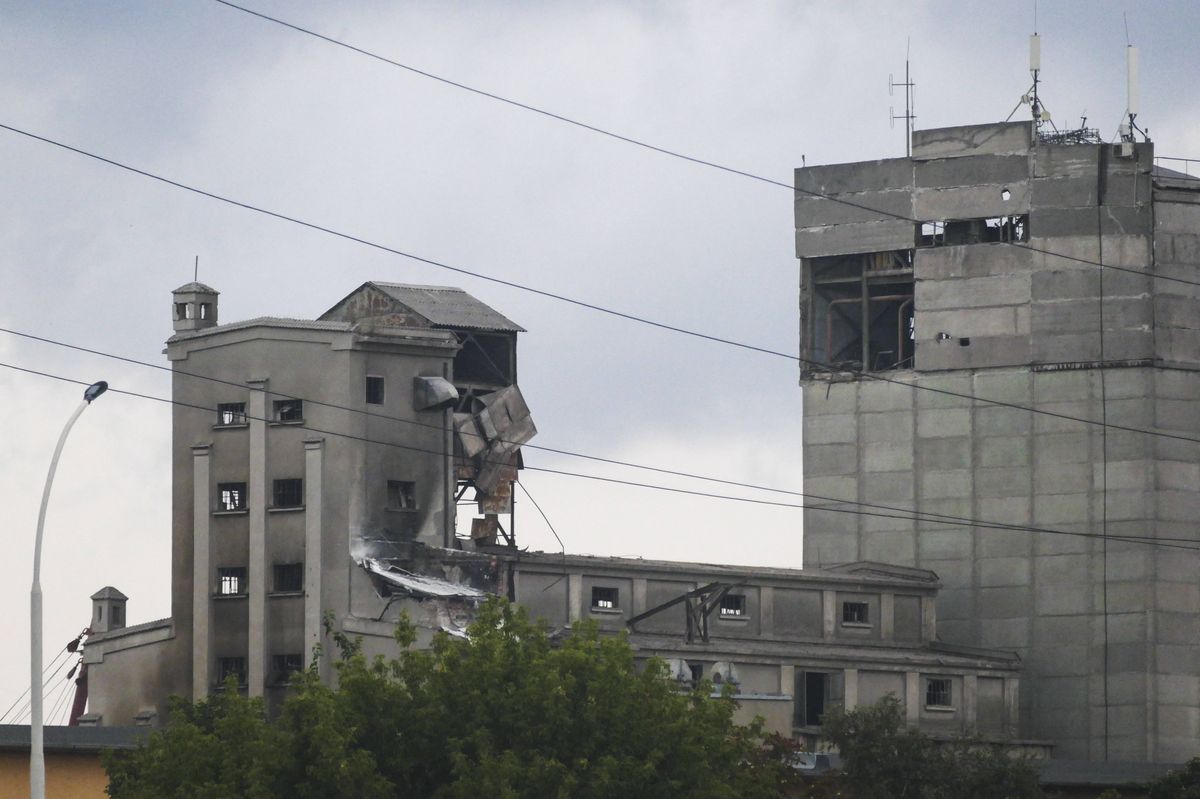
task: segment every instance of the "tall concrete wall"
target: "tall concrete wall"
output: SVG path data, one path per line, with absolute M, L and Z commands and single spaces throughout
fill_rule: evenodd
M 805 566 L 869 559 L 932 569 L 946 584 L 938 599 L 939 634 L 945 641 L 1018 650 L 1026 664 L 1021 712 L 1029 736 L 1055 741 L 1059 756 L 1163 761 L 1184 760 L 1200 748 L 1200 553 L 1170 547 L 1172 539 L 1197 540 L 1194 521 L 1200 513 L 1200 444 L 1074 421 L 1069 416 L 1196 437 L 1200 432 L 1200 317 L 1195 287 L 1154 279 L 1148 275 L 1200 275 L 1200 183 L 1151 181 L 1151 146 L 1138 144 L 1132 158 L 1121 158 L 1107 145 L 1030 145 L 1027 124 L 914 133 L 914 158 L 889 161 L 887 169 L 850 165 L 797 171 L 799 189 L 847 191 L 863 205 L 899 191 L 911 193 L 917 221 L 1028 214 L 1029 241 L 914 248 L 915 368 L 883 375 L 921 389 L 810 369 L 804 375 L 805 491 L 812 495 L 1088 536 L 991 529 L 961 521 L 942 523 L 806 510 Z M 797 191 L 797 248 L 801 258 L 874 250 L 881 232 L 818 221 L 800 207 L 815 202 Z M 1165 547 L 1118 541 L 1116 536 L 1160 538 Z M 1046 411 L 1041 413 L 989 403 L 985 399 Z M 1129 271 L 1100 269 L 1095 260 Z M 801 324 L 802 345 L 812 332 Z

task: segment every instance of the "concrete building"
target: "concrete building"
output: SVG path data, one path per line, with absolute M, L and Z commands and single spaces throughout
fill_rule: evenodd
M 910 157 L 795 170 L 795 250 L 801 261 L 800 295 L 805 491 L 832 501 L 876 503 L 925 514 L 920 520 L 805 511 L 805 566 L 872 560 L 930 569 L 940 576 L 939 633 L 945 642 L 1016 650 L 1026 666 L 1020 713 L 1029 735 L 1056 742 L 1056 757 L 1179 762 L 1200 752 L 1200 563 L 1195 522 L 1200 511 L 1200 320 L 1196 285 L 1169 280 L 1200 278 L 1200 181 L 1155 167 L 1151 143 L 1102 144 L 1092 135 L 1041 137 L 1029 122 L 915 131 Z M 971 519 L 1081 535 L 981 528 Z

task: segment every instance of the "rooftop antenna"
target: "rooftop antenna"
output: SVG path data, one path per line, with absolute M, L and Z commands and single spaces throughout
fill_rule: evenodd
M 1145 141 L 1149 141 L 1148 131 L 1139 128 L 1136 123 L 1136 118 L 1139 112 L 1140 97 L 1138 91 L 1139 53 L 1138 48 L 1132 44 L 1129 35 L 1127 13 L 1125 19 L 1127 66 L 1127 121 L 1121 125 L 1119 129 L 1120 137 L 1123 142 L 1133 142 L 1137 139 L 1135 133 L 1141 132 Z
M 196 255 L 194 265 L 194 282 L 198 282 L 198 255 Z
M 889 74 L 889 96 L 893 96 L 895 87 L 905 87 L 905 114 L 896 116 L 894 107 L 889 107 L 889 124 L 893 129 L 895 120 L 904 118 L 906 126 L 906 157 L 911 155 L 912 123 L 915 118 L 914 107 L 914 89 L 915 85 L 910 76 L 910 59 L 911 37 L 909 37 L 906 44 L 906 56 L 904 81 L 899 83 L 895 82 L 893 74 Z

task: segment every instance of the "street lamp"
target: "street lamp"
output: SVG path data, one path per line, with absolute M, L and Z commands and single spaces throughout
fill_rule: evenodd
M 35 543 L 33 573 L 30 601 L 31 613 L 31 730 L 30 785 L 32 799 L 45 799 L 45 774 L 43 738 L 42 636 L 43 638 L 42 597 L 40 581 L 41 551 L 45 518 L 51 487 L 59 459 L 68 434 L 78 418 L 91 403 L 108 389 L 108 384 L 103 380 L 86 387 L 83 400 L 69 419 L 60 436 L 52 457 L 42 496 L 38 519 Z

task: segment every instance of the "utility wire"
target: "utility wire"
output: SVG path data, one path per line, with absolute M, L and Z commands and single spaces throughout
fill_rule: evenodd
M 588 454 L 540 445 L 501 440 L 502 442 L 516 444 L 529 449 L 672 476 L 697 480 L 735 487 L 799 497 L 839 505 L 852 505 L 907 514 L 920 513 L 925 519 L 934 518 L 971 525 L 986 524 L 1001 528 L 1007 523 L 933 512 L 876 503 L 868 503 L 746 482 L 726 479 Z M 0 331 L 38 341 L 153 369 L 259 393 L 268 393 L 265 389 L 244 383 L 178 369 L 67 343 L 31 334 L 0 327 Z M 443 426 L 420 421 L 382 414 L 354 407 L 312 399 L 273 388 L 269 393 L 275 396 L 380 419 L 443 432 Z M 1134 430 L 1150 435 L 1173 435 L 1156 431 Z M 1027 526 L 1007 525 L 1013 529 L 1030 530 Z M 1200 443 L 1200 438 L 1185 438 L 1191 442 Z M 821 506 L 810 504 L 805 506 L 816 510 Z M 201 408 L 211 413 L 212 408 Z M 1189 542 L 1194 539 L 1178 539 Z
M 17 698 L 0 716 L 0 724 L 8 716 L 25 698 L 29 693 L 30 689 L 27 685 L 22 692 Z M 42 675 L 44 681 L 49 681 L 46 677 L 47 672 L 53 667 L 64 654 L 69 654 L 68 650 L 65 648 L 54 657 L 51 662 L 44 667 Z
M 894 219 L 919 224 L 927 220 L 919 220 L 900 213 L 884 210 L 812 190 L 704 159 L 593 125 L 535 106 L 444 77 L 395 60 L 347 42 L 225 0 L 214 0 L 222 5 L 323 41 L 422 77 L 595 133 L 681 160 L 813 197 L 827 200 Z M 1189 285 L 1200 285 L 1200 282 L 1172 276 L 1152 274 L 1133 268 L 1101 263 L 1084 258 L 1016 242 L 1000 242 L 1038 253 L 1076 262 Z
M 671 493 L 774 507 L 814 510 L 824 512 L 904 520 L 962 527 L 964 522 L 932 517 L 917 511 L 905 510 L 901 515 L 825 505 L 809 505 L 706 492 L 588 474 L 526 465 L 528 471 L 566 476 Z M 312 432 L 366 443 L 435 455 L 441 457 L 447 454 L 443 451 L 378 440 L 354 434 L 324 429 L 301 423 L 293 426 Z M 1073 531 L 976 521 L 967 524 L 980 529 L 992 529 L 1097 539 L 1102 537 L 1094 532 Z M 1108 537 L 1112 540 L 1193 551 L 1200 550 L 1200 540 L 1162 537 L 1122 535 Z M 110 385 L 109 392 L 207 412 L 213 411 L 209 407 L 127 390 L 115 388 Z M 81 386 L 90 385 L 90 382 L 1 362 L 0 367 Z M 268 422 L 273 420 L 247 414 L 246 419 Z M 866 504 L 837 500 L 838 504 Z

